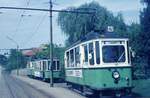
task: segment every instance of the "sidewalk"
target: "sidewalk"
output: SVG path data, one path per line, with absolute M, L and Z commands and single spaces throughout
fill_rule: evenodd
M 21 80 L 26 83 L 33 87 L 34 88 L 42 92 L 51 96 L 53 96 L 53 98 L 85 98 L 85 97 L 79 94 L 78 93 L 68 89 L 65 84 L 61 83 L 56 83 L 55 82 L 54 87 L 50 87 L 49 83 L 47 83 L 37 80 L 29 78 L 26 76 L 19 76 L 13 75 L 13 77 L 14 77 Z

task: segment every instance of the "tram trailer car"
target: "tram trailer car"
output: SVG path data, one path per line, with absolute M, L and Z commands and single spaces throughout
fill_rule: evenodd
M 41 64 L 40 60 L 33 60 L 35 61 L 31 61 L 27 64 L 28 68 L 27 66 L 28 72 L 28 76 L 32 77 L 33 78 L 39 78 L 39 79 L 43 77 L 42 65 Z
M 102 34 L 92 32 L 86 36 L 81 40 L 67 49 L 65 52 L 65 81 L 69 84 L 70 84 L 74 87 L 79 87 L 81 91 L 85 93 L 85 92 L 89 91 L 102 96 L 106 94 L 107 95 L 120 96 L 127 95 L 131 92 L 132 88 L 132 74 L 131 70 L 132 68 L 130 59 L 129 44 L 129 39 L 127 38 L 122 38 L 116 35 L 112 32 L 110 32 L 100 35 Z
M 29 62 L 28 75 L 29 76 L 36 78 L 41 79 L 45 81 L 51 80 L 50 79 L 51 75 L 50 66 L 49 68 L 50 62 L 50 60 L 46 59 L 44 60 L 37 60 Z M 61 76 L 62 71 L 61 73 L 61 68 L 60 64 L 59 59 L 56 59 L 56 57 L 53 61 L 53 78 L 56 80 L 61 80 L 62 76 L 61 78 L 62 74 Z
M 54 59 L 53 62 L 53 68 L 52 66 L 53 70 L 53 76 L 54 80 L 61 80 L 62 76 L 61 78 L 61 72 L 62 74 L 61 69 L 60 63 L 59 59 Z M 49 80 L 51 76 L 52 73 L 51 73 L 49 65 L 50 65 L 50 60 L 47 60 L 43 61 L 43 70 L 44 68 L 43 75 L 43 79 L 45 80 Z
M 34 76 L 34 62 L 32 61 L 33 62 L 29 61 L 31 62 L 27 62 L 27 76 L 31 77 L 32 79 Z

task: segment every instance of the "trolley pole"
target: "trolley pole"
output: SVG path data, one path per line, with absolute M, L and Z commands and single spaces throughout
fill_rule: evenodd
M 52 19 L 52 9 L 53 5 L 52 4 L 52 0 L 50 0 L 49 4 L 50 2 L 50 6 L 49 10 L 50 8 L 49 14 L 50 12 L 50 35 L 49 33 L 50 37 L 50 46 L 49 44 L 50 48 L 50 73 L 51 71 L 50 80 L 50 86 L 53 87 L 53 32 Z

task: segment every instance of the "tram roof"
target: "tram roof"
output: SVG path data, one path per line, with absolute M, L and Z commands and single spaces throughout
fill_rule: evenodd
M 42 61 L 49 60 L 50 61 L 52 59 L 35 59 L 31 61 Z M 59 58 L 55 57 L 53 57 L 53 60 L 59 60 Z
M 70 48 L 74 46 L 83 42 L 90 41 L 88 40 L 101 39 L 106 38 L 107 39 L 111 38 L 116 39 L 126 39 L 129 37 L 123 37 L 118 34 L 114 32 L 110 32 L 102 33 L 91 31 L 93 32 L 91 32 L 86 35 L 81 37 L 80 40 L 79 40 L 75 43 L 69 47 L 67 48 Z
M 118 34 L 114 32 L 109 32 L 101 33 L 92 31 L 92 32 L 89 33 L 83 37 L 82 36 L 80 40 L 84 42 L 84 41 L 93 40 L 91 39 L 105 38 L 120 38 L 118 39 L 122 38 L 126 38 L 128 37 L 123 37 Z

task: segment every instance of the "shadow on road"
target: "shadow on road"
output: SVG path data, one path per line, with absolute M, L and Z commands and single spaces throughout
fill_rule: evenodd
M 126 96 L 120 97 L 119 98 L 145 98 L 147 97 L 142 97 L 141 95 L 134 93 L 130 96 Z M 118 97 L 109 96 L 105 96 L 99 97 L 96 95 L 88 95 L 85 97 L 90 98 L 118 98 Z

